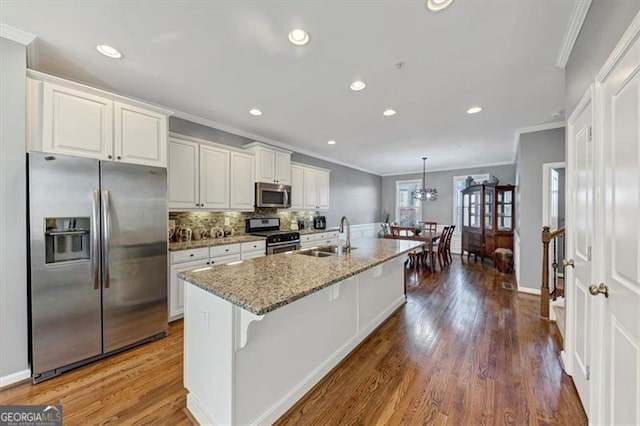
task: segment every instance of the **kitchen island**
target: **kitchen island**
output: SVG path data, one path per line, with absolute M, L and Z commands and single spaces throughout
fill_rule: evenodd
M 184 385 L 188 390 L 187 408 L 201 424 L 244 424 L 271 423 L 283 414 L 397 309 L 405 302 L 404 285 L 404 254 L 419 246 L 417 242 L 397 240 L 370 239 L 353 241 L 352 245 L 357 248 L 350 253 L 315 257 L 299 253 L 281 254 L 181 273 L 180 277 L 190 284 L 185 285 Z

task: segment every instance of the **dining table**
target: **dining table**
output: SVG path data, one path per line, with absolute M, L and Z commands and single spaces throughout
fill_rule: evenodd
M 424 243 L 428 252 L 428 256 L 430 260 L 430 270 L 435 271 L 434 243 L 441 237 L 442 233 L 437 231 L 433 232 L 424 231 L 417 234 L 411 234 L 410 232 L 402 233 L 396 235 L 392 234 L 385 234 L 383 238 L 394 239 L 399 239 L 417 241 L 425 242 Z

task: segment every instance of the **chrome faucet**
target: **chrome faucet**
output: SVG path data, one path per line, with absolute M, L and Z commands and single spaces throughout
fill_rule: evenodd
M 350 224 L 346 216 L 343 216 L 340 221 L 340 225 L 339 232 L 342 233 L 344 232 L 344 225 L 346 222 L 346 240 L 342 247 L 342 248 L 344 252 L 348 252 L 351 250 L 350 235 Z

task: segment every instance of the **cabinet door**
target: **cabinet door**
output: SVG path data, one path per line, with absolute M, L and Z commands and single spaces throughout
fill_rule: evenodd
M 210 146 L 200 145 L 200 207 L 212 209 L 225 209 L 229 208 L 230 197 L 229 196 L 229 181 L 230 153 L 226 150 Z
M 162 114 L 118 102 L 114 102 L 114 151 L 115 159 L 130 163 L 162 167 L 166 167 L 167 117 Z
M 113 156 L 113 101 L 50 83 L 43 83 L 42 126 L 43 151 L 64 154 L 107 160 Z
M 237 152 L 231 152 L 231 181 L 230 185 L 231 189 L 231 199 L 230 208 L 236 210 L 253 211 L 255 202 L 254 197 L 255 186 L 254 163 L 254 156 Z
M 330 204 L 330 175 L 328 172 L 320 171 L 316 171 L 317 186 L 318 198 L 318 208 L 322 210 L 329 210 Z
M 304 168 L 303 178 L 304 182 L 304 191 L 303 195 L 304 199 L 304 209 L 315 209 L 319 208 L 318 201 L 317 172 L 313 169 Z
M 303 167 L 295 165 L 291 165 L 291 208 L 292 210 L 304 208 L 304 171 Z
M 291 185 L 291 154 L 283 152 L 277 151 L 275 153 L 275 177 L 276 183 L 287 185 Z
M 208 266 L 208 260 L 203 260 L 199 261 L 171 265 L 170 269 L 169 292 L 169 320 L 171 321 L 182 317 L 184 310 L 184 281 L 178 278 L 178 273 L 206 267 Z
M 257 163 L 257 172 L 256 181 L 271 183 L 274 183 L 276 180 L 276 175 L 275 166 L 276 162 L 275 158 L 276 152 L 273 150 L 261 148 L 256 151 L 257 155 L 256 159 Z
M 199 145 L 196 143 L 178 140 L 169 141 L 168 152 L 169 208 L 194 208 L 199 206 L 199 187 L 198 183 L 199 173 Z

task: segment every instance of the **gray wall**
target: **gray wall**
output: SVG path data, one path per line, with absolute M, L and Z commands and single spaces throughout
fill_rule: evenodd
M 542 246 L 541 241 L 542 217 L 543 172 L 542 167 L 543 163 L 560 162 L 565 161 L 565 128 L 548 130 L 523 134 L 520 136 L 516 166 L 518 177 L 518 185 L 516 201 L 516 211 L 519 212 L 516 217 L 516 227 L 520 240 L 519 287 L 525 287 L 539 290 L 541 282 L 541 270 Z
M 28 369 L 28 337 L 26 263 L 26 171 L 25 148 L 25 85 L 26 55 L 25 46 L 0 37 L 0 204 L 0 378 Z
M 438 199 L 435 201 L 425 202 L 422 209 L 422 216 L 423 220 L 434 220 L 442 224 L 451 224 L 453 221 L 453 177 L 487 173 L 496 176 L 499 180 L 499 184 L 514 184 L 515 180 L 515 165 L 504 165 L 500 166 L 496 166 L 450 170 L 434 172 L 428 172 L 426 175 L 426 185 L 429 187 L 435 187 L 438 191 Z M 417 174 L 411 174 L 388 176 L 382 177 L 382 208 L 390 213 L 391 221 L 395 220 L 395 201 L 396 182 L 402 180 L 422 179 L 422 173 Z
M 567 63 L 565 77 L 566 97 L 565 95 L 566 116 L 569 116 L 589 86 L 594 80 L 596 75 L 635 16 L 640 10 L 640 0 L 593 0 L 580 33 Z
M 351 224 L 361 224 L 377 222 L 380 220 L 380 213 L 382 178 L 378 176 L 326 161 L 294 152 L 292 156 L 292 161 L 323 168 L 330 169 L 330 211 L 320 213 L 327 216 L 327 226 L 338 226 L 340 218 L 345 214 L 349 219 Z M 254 140 L 177 118 L 171 117 L 169 123 L 170 131 L 240 148 Z

